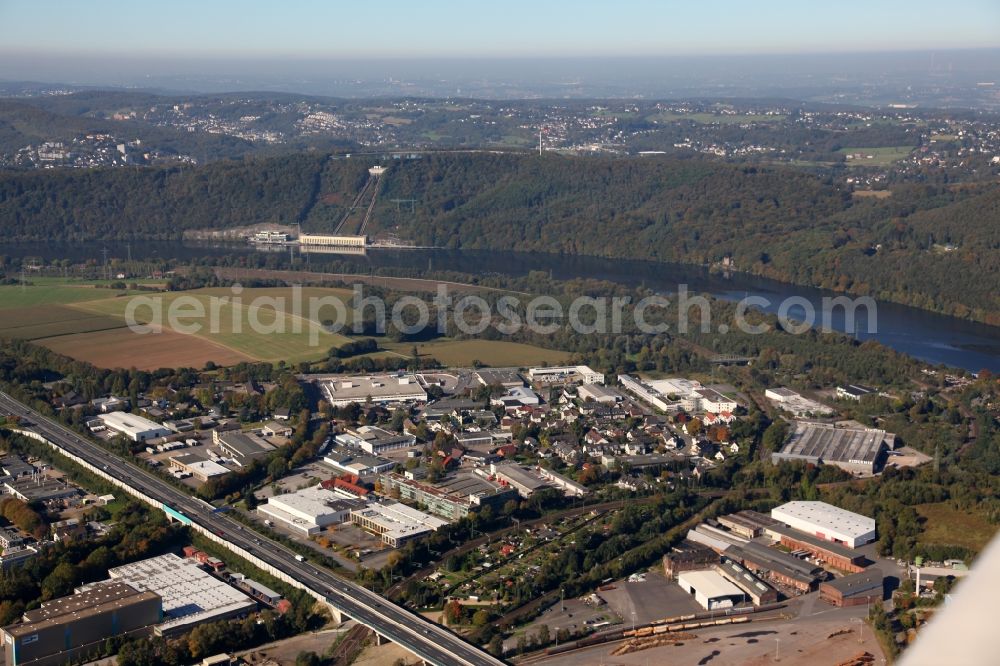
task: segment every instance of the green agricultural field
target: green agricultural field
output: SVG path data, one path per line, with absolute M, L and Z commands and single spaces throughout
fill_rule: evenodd
M 476 361 L 494 367 L 517 367 L 541 365 L 546 362 L 553 364 L 563 363 L 569 359 L 571 354 L 567 352 L 547 349 L 527 344 L 498 340 L 437 340 L 432 342 L 416 343 L 417 351 L 420 356 L 434 357 L 445 366 L 470 366 Z M 414 343 L 386 343 L 384 347 L 407 357 L 411 355 Z
M 730 125 L 748 123 L 778 122 L 785 119 L 786 115 L 742 114 L 686 113 L 678 113 L 665 111 L 647 116 L 646 121 L 663 123 L 687 120 L 702 124 L 721 124 Z
M 309 320 L 310 298 L 331 297 L 343 302 L 350 293 L 343 289 L 302 288 L 301 313 L 294 313 L 291 288 L 244 289 L 237 297 L 230 289 L 221 288 L 147 295 L 160 313 L 160 323 L 166 327 L 171 306 L 181 314 L 198 312 L 198 316 L 179 316 L 180 327 L 199 324 L 195 335 L 249 357 L 266 361 L 284 360 L 290 362 L 323 358 L 329 349 L 348 341 L 346 336 L 327 332 L 320 322 L 327 320 L 334 321 L 339 317 L 333 306 L 318 310 L 318 321 Z M 124 320 L 131 298 L 113 298 L 78 304 L 74 307 L 93 313 Z M 152 310 L 147 306 L 135 308 L 134 317 L 142 323 L 157 323 Z
M 847 160 L 848 166 L 886 166 L 907 157 L 913 150 L 913 146 L 896 146 L 892 147 L 853 147 L 841 149 L 838 154 L 851 155 L 859 154 L 863 157 Z
M 0 286 L 0 311 L 12 308 L 24 308 L 56 304 L 66 304 L 106 298 L 117 292 L 106 289 L 98 289 L 91 285 L 77 283 L 76 285 L 60 284 L 16 285 L 8 285 Z
M 977 552 L 983 549 L 998 529 L 990 524 L 980 512 L 957 509 L 947 502 L 940 503 L 924 504 L 915 507 L 921 517 L 925 520 L 922 533 L 919 539 L 920 543 L 961 546 Z
M 41 305 L 34 307 L 5 309 L 0 320 L 0 337 L 16 338 L 30 340 L 120 328 L 124 326 L 124 322 L 117 318 L 87 312 L 62 305 Z

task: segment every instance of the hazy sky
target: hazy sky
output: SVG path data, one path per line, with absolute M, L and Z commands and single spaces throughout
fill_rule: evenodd
M 841 0 L 832 3 L 807 0 L 605 0 L 500 0 L 495 2 L 431 0 L 328 1 L 225 0 L 0 0 L 0 52 L 76 55 L 314 57 L 393 57 L 637 55 L 825 52 L 1000 47 L 1000 0 Z

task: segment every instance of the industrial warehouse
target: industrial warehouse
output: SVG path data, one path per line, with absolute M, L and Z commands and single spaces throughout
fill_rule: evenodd
M 894 448 L 895 436 L 882 430 L 856 427 L 841 427 L 830 424 L 796 421 L 788 440 L 779 451 L 772 453 L 772 462 L 799 460 L 813 464 L 831 464 L 857 476 L 868 476 L 878 473 L 885 461 L 885 452 Z
M 884 581 L 882 574 L 877 571 L 865 571 L 824 582 L 819 586 L 820 598 L 836 606 L 841 607 L 878 603 L 882 601 Z
M 745 595 L 743 591 L 724 576 L 715 570 L 685 571 L 679 575 L 677 580 L 680 587 L 693 596 L 698 603 L 706 610 L 711 610 L 731 608 L 744 601 Z
M 2 628 L 6 665 L 56 666 L 75 661 L 93 647 L 114 636 L 151 634 L 153 626 L 162 620 L 161 597 L 154 592 L 140 590 L 123 582 L 100 583 L 78 593 L 44 602 L 37 609 L 25 611 L 22 622 Z
M 168 554 L 109 569 L 110 581 L 126 584 L 138 590 L 153 592 L 162 599 L 162 619 L 154 629 L 158 635 L 170 636 L 184 633 L 199 624 L 244 615 L 256 609 L 256 602 L 225 582 L 205 571 L 196 560 Z
M 802 532 L 825 540 L 843 544 L 853 549 L 876 539 L 875 520 L 822 502 L 814 501 L 792 501 L 771 510 L 771 518 Z
M 314 534 L 328 526 L 342 523 L 348 521 L 351 511 L 364 507 L 367 502 L 337 491 L 330 490 L 320 484 L 291 493 L 273 496 L 265 503 L 257 507 L 257 512 L 267 520 L 274 522 L 289 530 L 306 536 Z
M 98 418 L 105 427 L 126 437 L 135 442 L 141 442 L 173 434 L 171 430 L 157 423 L 143 417 L 123 412 L 117 411 L 99 415 Z
M 836 605 L 849 605 L 866 602 L 867 597 L 881 598 L 881 572 L 867 570 L 871 563 L 857 547 L 875 539 L 874 520 L 822 502 L 793 501 L 772 509 L 770 516 L 749 509 L 707 520 L 690 529 L 683 540 L 662 558 L 664 574 L 692 594 L 705 609 L 722 608 L 733 599 L 714 577 L 694 575 L 710 571 L 721 576 L 741 590 L 743 598 L 758 606 L 774 603 L 783 595 L 789 597 L 811 592 L 819 588 L 825 591 L 820 598 Z

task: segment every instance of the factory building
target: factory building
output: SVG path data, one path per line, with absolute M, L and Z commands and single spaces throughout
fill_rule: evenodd
M 745 595 L 743 591 L 715 570 L 701 570 L 697 571 L 687 571 L 680 574 L 677 579 L 679 586 L 694 597 L 697 602 L 706 610 L 713 610 L 731 608 L 745 600 Z
M 852 548 L 874 541 L 876 537 L 875 521 L 871 518 L 845 510 L 823 502 L 813 501 L 792 501 L 771 510 L 771 517 L 787 526 L 825 540 L 843 544 Z
M 125 412 L 116 411 L 104 414 L 100 414 L 97 418 L 103 423 L 106 428 L 125 436 L 134 442 L 141 442 L 156 438 L 168 436 L 172 434 L 171 430 L 151 420 Z
M 885 461 L 885 453 L 895 446 L 895 435 L 878 429 L 855 427 L 841 427 L 831 424 L 797 421 L 787 441 L 780 450 L 772 453 L 772 462 L 776 464 L 781 461 L 802 461 L 816 465 L 823 464 L 834 465 L 852 474 L 860 476 L 870 476 L 880 471 Z
M 736 534 L 747 539 L 752 539 L 761 536 L 767 527 L 779 524 L 777 521 L 764 514 L 751 510 L 744 510 L 733 514 L 721 516 L 717 519 L 720 524 Z
M 340 377 L 323 383 L 323 391 L 331 406 L 345 406 L 353 403 L 364 404 L 368 402 L 379 404 L 427 402 L 427 395 L 414 374 L 400 374 Z
M 722 562 L 714 565 L 713 569 L 741 589 L 756 606 L 764 605 L 777 602 L 778 594 L 776 590 L 740 564 L 728 558 L 723 558 Z
M 743 545 L 729 547 L 725 553 L 726 557 L 738 562 L 748 569 L 780 585 L 802 593 L 812 591 L 825 574 L 822 568 L 784 552 L 764 545 L 754 541 L 750 541 Z
M 365 500 L 346 497 L 332 490 L 325 488 L 321 484 L 291 493 L 273 496 L 265 503 L 257 507 L 258 514 L 290 530 L 307 535 L 315 534 L 327 526 L 348 521 L 352 511 L 365 506 Z
M 806 551 L 815 559 L 842 571 L 854 573 L 863 571 L 867 563 L 866 557 L 854 550 L 836 542 L 825 540 L 780 524 L 767 528 L 768 535 L 793 552 L 800 551 Z
M 398 502 L 387 501 L 382 503 L 373 503 L 350 512 L 351 522 L 380 536 L 384 544 L 394 548 L 399 547 L 407 542 L 427 535 L 448 524 L 446 521 Z
M 835 579 L 821 583 L 819 589 L 821 599 L 838 607 L 862 605 L 881 602 L 883 598 L 883 576 L 878 570 L 871 570 Z
M 223 581 L 203 570 L 195 560 L 180 557 L 174 554 L 166 554 L 110 569 L 109 574 L 111 581 L 126 584 L 138 590 L 153 592 L 162 599 L 162 622 L 155 627 L 156 634 L 166 636 L 178 635 L 188 631 L 199 624 L 242 616 L 256 609 L 256 602 Z
M 681 572 L 705 569 L 719 561 L 719 555 L 716 551 L 709 547 L 691 540 L 685 539 L 672 548 L 671 552 L 662 557 L 665 576 L 669 579 L 674 579 Z
M 35 666 L 57 666 L 77 661 L 91 650 L 101 651 L 105 639 L 117 636 L 139 636 L 152 633 L 153 627 L 162 620 L 161 596 L 151 591 L 142 591 L 122 582 L 99 583 L 79 593 L 43 602 L 39 608 L 24 612 L 23 622 L 0 629 L 3 638 L 6 666 L 20 666 L 24 664 Z

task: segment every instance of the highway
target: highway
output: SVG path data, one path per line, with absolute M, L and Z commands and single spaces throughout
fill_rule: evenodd
M 402 646 L 430 664 L 441 665 L 497 666 L 504 663 L 463 640 L 442 627 L 388 601 L 379 595 L 307 561 L 299 561 L 292 550 L 215 511 L 212 506 L 190 496 L 144 470 L 119 458 L 93 442 L 64 427 L 49 420 L 5 393 L 0 392 L 0 415 L 11 414 L 21 418 L 21 428 L 41 435 L 65 451 L 85 460 L 114 478 L 181 513 L 192 522 L 213 532 L 218 536 L 282 570 L 313 591 L 325 597 L 328 603 L 353 619 L 369 627 L 385 638 Z

